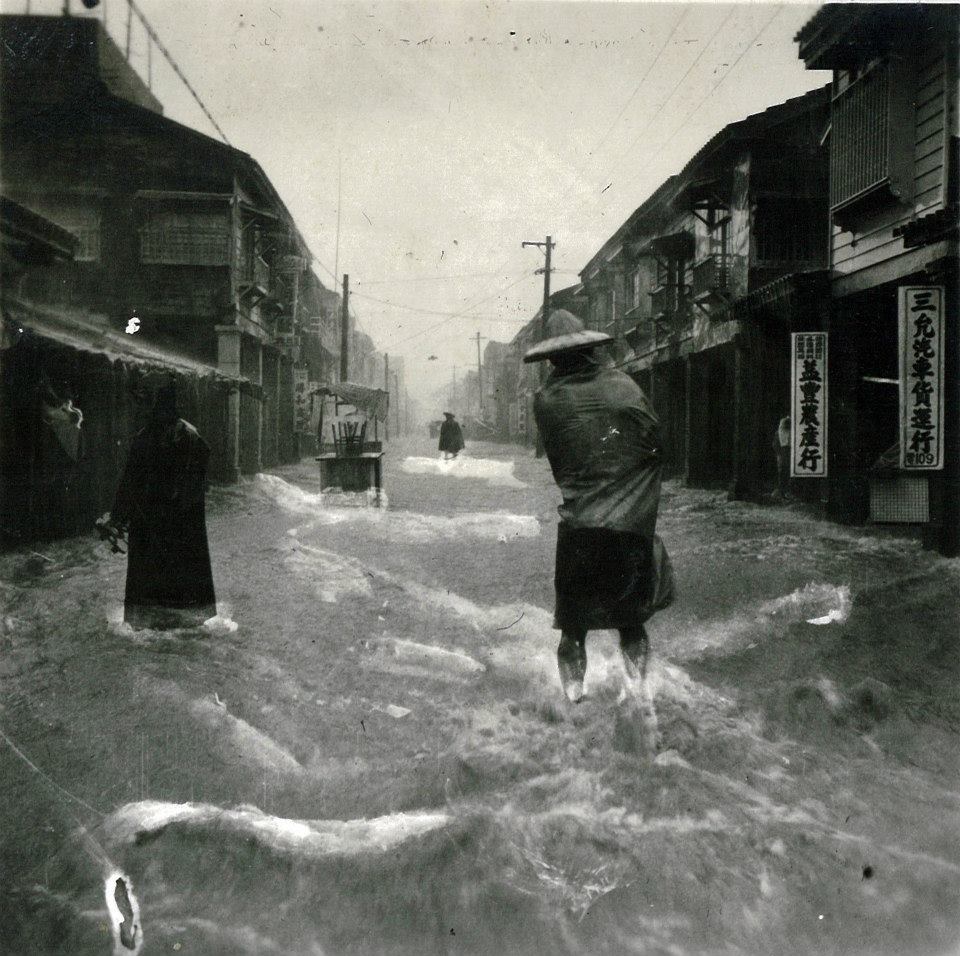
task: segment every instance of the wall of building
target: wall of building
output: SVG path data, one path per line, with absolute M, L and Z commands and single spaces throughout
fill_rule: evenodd
M 945 197 L 948 111 L 955 116 L 957 91 L 947 86 L 947 37 L 934 34 L 897 39 L 907 42 L 910 70 L 909 78 L 912 88 L 898 89 L 898 93 L 911 108 L 912 120 L 906 131 L 912 141 L 912 197 L 903 202 L 889 202 L 872 212 L 858 217 L 855 227 L 847 229 L 835 223 L 831 235 L 832 268 L 839 274 L 847 275 L 904 253 L 902 239 L 894 236 L 894 230 L 912 219 L 944 207 Z M 913 50 L 909 49 L 909 38 L 917 44 Z M 890 135 L 899 135 L 902 130 L 892 129 Z
M 110 509 L 132 437 L 145 424 L 156 384 L 172 379 L 177 387 L 179 414 L 195 425 L 212 450 L 207 476 L 212 480 L 224 480 L 232 470 L 225 438 L 230 384 L 211 375 L 202 376 L 74 348 L 37 336 L 25 335 L 14 347 L 4 350 L 0 403 L 5 412 L 0 421 L 0 530 L 6 540 L 23 541 L 91 532 L 95 519 Z M 77 460 L 70 458 L 41 416 L 41 396 L 46 385 L 62 399 L 70 399 L 83 415 Z

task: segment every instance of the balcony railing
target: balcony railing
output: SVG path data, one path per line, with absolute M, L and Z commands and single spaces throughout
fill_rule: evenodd
M 266 261 L 260 255 L 251 255 L 246 257 L 243 272 L 241 276 L 241 285 L 255 288 L 266 294 L 271 290 L 271 270 Z
M 728 271 L 725 257 L 710 255 L 693 266 L 692 291 L 694 300 L 699 301 L 712 295 L 726 290 L 728 281 Z
M 886 63 L 880 63 L 841 92 L 833 101 L 831 139 L 831 207 L 837 207 L 885 182 L 889 175 L 889 70 Z

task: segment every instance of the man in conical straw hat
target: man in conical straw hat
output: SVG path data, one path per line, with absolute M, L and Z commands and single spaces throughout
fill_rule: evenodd
M 546 338 L 524 354 L 524 362 L 549 361 L 553 371 L 535 397 L 534 414 L 552 472 L 562 494 L 555 569 L 556 606 L 553 626 L 562 632 L 557 657 L 564 692 L 573 703 L 582 699 L 587 660 L 585 642 L 588 630 L 614 629 L 620 632 L 620 646 L 628 678 L 646 696 L 645 676 L 650 643 L 643 623 L 656 611 L 672 602 L 672 573 L 663 546 L 655 534 L 661 479 L 659 420 L 639 386 L 625 373 L 604 365 L 596 355 L 597 347 L 613 340 L 609 335 L 588 329 L 571 313 L 560 309 L 549 316 Z

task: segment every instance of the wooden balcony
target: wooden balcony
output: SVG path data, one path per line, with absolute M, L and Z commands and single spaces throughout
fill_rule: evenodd
M 260 255 L 249 255 L 245 258 L 239 281 L 241 296 L 252 306 L 257 304 L 269 298 L 272 291 L 271 270 L 267 262 Z
M 692 280 L 692 295 L 695 302 L 699 303 L 712 298 L 722 297 L 728 287 L 728 269 L 725 256 L 709 255 L 694 265 Z

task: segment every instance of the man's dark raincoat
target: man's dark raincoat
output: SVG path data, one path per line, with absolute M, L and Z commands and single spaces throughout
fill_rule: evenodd
M 554 370 L 535 398 L 534 413 L 552 471 L 563 496 L 558 533 L 556 580 L 557 597 L 556 628 L 615 629 L 637 626 L 672 599 L 672 581 L 665 552 L 655 535 L 661 478 L 659 420 L 640 388 L 624 373 L 598 365 L 588 357 L 572 371 Z
M 441 426 L 439 440 L 439 451 L 448 453 L 457 454 L 465 447 L 465 443 L 460 425 L 456 420 L 451 417 L 446 419 Z
M 135 627 L 196 626 L 217 613 L 206 532 L 204 499 L 209 448 L 193 426 L 180 418 L 154 420 L 134 437 L 111 516 L 116 527 L 128 527 L 129 548 L 125 600 L 125 620 Z

